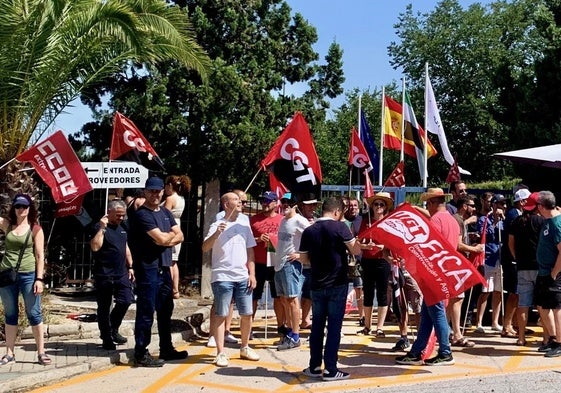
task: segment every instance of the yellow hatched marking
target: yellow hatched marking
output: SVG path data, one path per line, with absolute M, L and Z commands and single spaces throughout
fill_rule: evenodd
M 95 379 L 116 373 L 131 368 L 127 365 L 116 365 L 111 368 L 93 373 L 89 373 L 77 376 L 65 381 L 33 390 L 32 393 L 39 393 L 48 392 L 56 388 L 68 387 L 82 383 L 88 382 Z

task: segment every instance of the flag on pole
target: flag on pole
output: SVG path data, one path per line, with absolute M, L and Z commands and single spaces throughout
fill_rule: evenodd
M 406 269 L 417 282 L 427 305 L 433 305 L 442 300 L 452 298 L 479 283 L 486 285 L 486 281 L 471 263 L 457 251 L 423 214 L 416 210 L 408 203 L 404 203 L 387 216 L 359 234 L 361 238 L 384 239 L 384 244 L 393 254 L 404 256 Z
M 71 201 L 84 194 L 92 190 L 91 184 L 76 154 L 63 132 L 59 130 L 49 137 L 37 143 L 16 157 L 18 161 L 31 163 L 38 174 L 42 179 L 51 189 L 52 196 L 56 203 L 60 203 L 66 201 Z
M 371 166 L 374 171 L 373 173 L 375 177 L 379 172 L 379 152 L 372 136 L 370 128 L 366 119 L 364 111 L 361 110 L 360 139 L 366 150 L 367 151 Z
M 148 141 L 132 121 L 117 111 L 114 116 L 112 142 L 110 152 L 110 160 L 134 161 L 153 171 L 160 172 L 165 172 L 164 164 L 156 152 Z
M 351 136 L 348 160 L 349 165 L 359 169 L 365 169 L 367 172 L 372 170 L 373 168 L 372 162 L 355 128 L 351 129 Z
M 364 171 L 365 179 L 365 188 L 363 197 L 366 198 L 370 198 L 374 196 L 375 195 L 371 180 L 368 174 L 367 170 Z
M 457 164 L 457 160 L 455 159 L 454 159 L 453 163 L 448 173 L 446 180 L 447 183 L 451 183 L 455 181 L 457 181 L 461 179 L 459 168 Z
M 384 147 L 390 149 L 397 150 L 401 150 L 401 128 L 403 113 L 402 105 L 386 95 L 384 97 L 385 106 L 384 115 Z M 410 104 L 409 104 L 406 111 L 405 120 L 404 153 L 411 157 L 418 158 L 417 149 L 423 151 L 423 142 L 425 137 L 425 133 L 414 117 Z M 429 139 L 427 148 L 428 157 L 436 156 L 436 150 Z M 416 126 L 413 128 L 413 119 Z
M 401 187 L 405 186 L 404 169 L 404 162 L 400 161 L 393 170 L 388 177 L 385 183 L 384 182 L 384 187 Z
M 268 154 L 261 162 L 261 167 L 269 171 L 286 189 L 291 191 L 295 195 L 306 193 L 313 193 L 320 196 L 322 177 L 320 164 L 309 128 L 301 112 L 296 112 L 293 118 L 275 142 Z
M 440 145 L 444 158 L 451 166 L 456 161 L 450 152 L 440 116 L 433 89 L 428 74 L 428 69 L 425 76 L 426 104 L 425 102 L 427 115 L 426 124 L 427 131 L 438 136 Z M 458 167 L 460 173 L 467 175 L 471 175 L 472 174 L 468 171 Z

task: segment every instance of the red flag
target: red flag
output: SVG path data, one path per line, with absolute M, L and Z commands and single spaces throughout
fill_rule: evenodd
M 17 156 L 16 160 L 24 162 L 30 162 L 43 180 L 51 189 L 52 195 L 56 203 L 65 201 L 69 201 L 92 190 L 91 184 L 78 158 L 63 132 L 59 130 L 51 136 L 44 140 L 35 144 L 26 151 Z
M 476 268 L 451 245 L 423 214 L 419 212 L 406 202 L 383 219 L 375 223 L 358 236 L 362 238 L 373 238 L 384 244 L 395 254 L 404 256 L 406 268 L 417 282 L 422 292 L 427 305 L 433 305 L 442 300 L 452 298 L 479 283 L 486 284 L 484 278 L 477 272 Z
M 365 147 L 360 138 L 355 128 L 351 129 L 351 137 L 349 153 L 348 160 L 349 165 L 355 167 L 359 169 L 365 169 L 370 172 L 373 168 L 373 167 L 368 154 Z
M 369 198 L 374 196 L 374 190 L 368 174 L 367 170 L 364 171 L 365 179 L 365 183 L 364 198 Z
M 58 203 L 56 205 L 56 209 L 54 215 L 56 217 L 62 217 L 67 216 L 74 215 L 78 214 L 81 210 L 84 197 L 84 195 L 81 195 L 70 201 Z
M 405 186 L 404 169 L 404 162 L 400 161 L 393 170 L 388 177 L 385 183 L 384 182 L 384 187 L 401 187 Z
M 320 164 L 310 132 L 309 128 L 303 116 L 300 112 L 296 112 L 292 120 L 285 129 L 276 141 L 267 155 L 261 162 L 261 166 L 265 169 L 271 171 L 275 178 L 287 189 L 291 191 L 295 195 L 312 192 L 316 195 L 320 195 L 322 177 Z
M 459 169 L 456 158 L 454 161 L 448 173 L 446 180 L 447 183 L 451 183 L 455 181 L 461 180 L 461 178 Z
M 283 196 L 285 194 L 290 191 L 280 182 L 278 180 L 271 171 L 270 173 L 269 171 L 269 178 L 270 190 L 276 193 L 279 197 L 279 198 Z
M 113 124 L 113 132 L 110 153 L 110 160 L 134 161 L 142 165 L 151 170 L 155 171 L 164 172 L 165 170 L 164 164 L 148 141 L 132 121 L 120 113 L 116 111 Z
M 485 257 L 485 252 L 480 252 L 482 253 L 470 253 L 469 258 L 470 262 L 471 261 L 475 268 L 477 268 L 484 265 Z M 481 236 L 480 240 L 480 244 L 483 244 L 485 247 L 486 241 L 486 234 L 488 219 L 485 219 L 484 223 L 483 224 Z

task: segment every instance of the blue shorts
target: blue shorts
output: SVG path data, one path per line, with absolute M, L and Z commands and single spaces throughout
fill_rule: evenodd
M 0 295 L 2 303 L 4 307 L 4 312 L 6 324 L 14 326 L 18 326 L 18 318 L 19 310 L 18 301 L 19 295 L 21 292 L 24 302 L 26 315 L 30 325 L 36 326 L 43 322 L 41 307 L 41 296 L 34 294 L 33 289 L 35 278 L 35 272 L 17 273 L 16 283 L 0 288 Z
M 534 294 L 538 270 L 521 270 L 517 272 L 518 280 L 517 289 L 517 293 L 519 296 L 519 307 L 530 307 L 534 305 Z
M 243 281 L 239 282 L 222 281 L 212 282 L 211 285 L 214 297 L 215 315 L 222 317 L 228 316 L 230 305 L 233 299 L 240 315 L 253 315 L 252 292 L 248 285 L 248 280 Z
M 299 296 L 301 292 L 304 281 L 304 277 L 302 273 L 302 264 L 297 261 L 286 263 L 281 270 L 276 272 L 274 277 L 277 295 L 283 297 L 294 298 Z

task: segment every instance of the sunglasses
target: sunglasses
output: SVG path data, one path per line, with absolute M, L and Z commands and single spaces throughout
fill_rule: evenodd
M 249 202 L 247 200 L 243 200 L 241 201 L 242 205 L 245 205 Z
M 371 206 L 378 207 L 384 207 L 386 206 L 385 203 L 375 202 L 371 204 L 373 205 Z
M 22 204 L 16 204 L 18 205 L 14 205 L 14 209 L 26 209 L 30 206 L 20 205 Z

